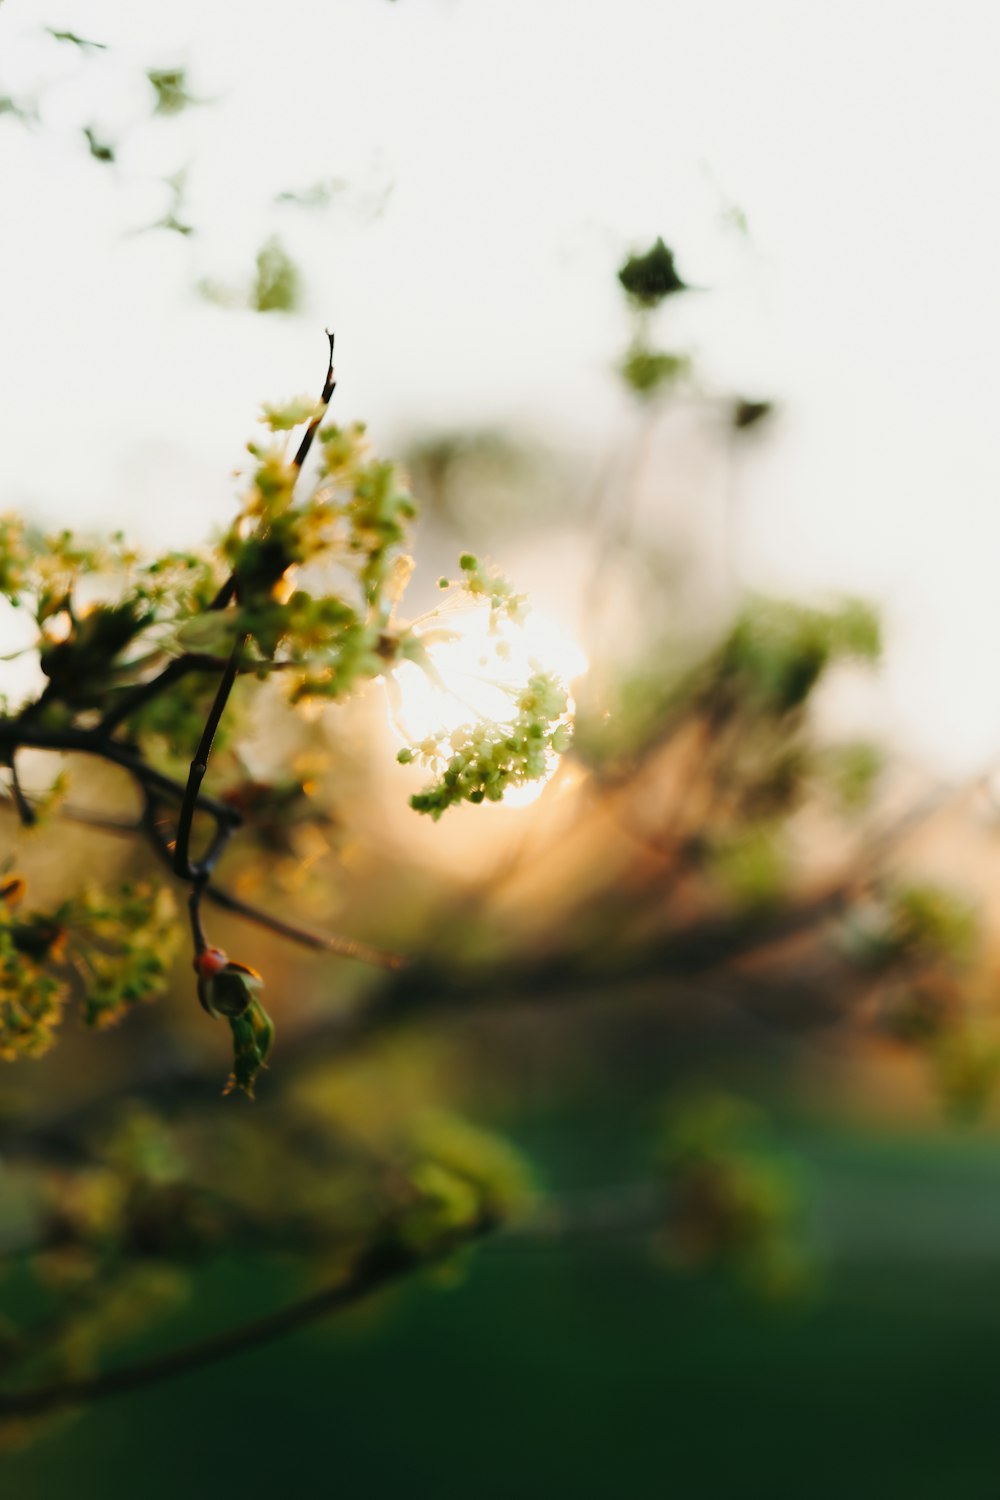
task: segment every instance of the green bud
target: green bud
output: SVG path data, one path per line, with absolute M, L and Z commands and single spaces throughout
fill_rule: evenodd
M 233 1070 L 224 1092 L 228 1093 L 238 1088 L 252 1098 L 255 1081 L 260 1069 L 264 1066 L 274 1038 L 273 1022 L 258 1000 L 253 999 L 245 1012 L 241 1015 L 230 1019 L 233 1041 Z
M 213 1016 L 232 1019 L 242 1016 L 249 1010 L 262 983 L 260 975 L 247 966 L 230 961 L 217 973 L 210 975 L 199 975 L 198 986 L 199 997 L 204 1008 Z

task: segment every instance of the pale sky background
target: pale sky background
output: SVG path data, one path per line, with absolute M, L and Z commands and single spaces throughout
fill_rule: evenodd
M 338 330 L 339 414 L 367 418 L 381 447 L 416 429 L 480 422 L 520 424 L 599 461 L 629 416 L 611 371 L 627 333 L 614 273 L 624 254 L 663 234 L 686 276 L 712 293 L 683 300 L 663 334 L 697 352 L 708 383 L 781 400 L 782 420 L 745 475 L 747 581 L 817 599 L 828 588 L 862 590 L 885 608 L 891 646 L 880 702 L 892 729 L 951 772 L 971 769 L 1000 750 L 1000 217 L 996 205 L 1000 127 L 1000 7 L 992 0 L 752 0 L 285 0 L 173 0 L 163 7 L 105 0 L 1 0 L 0 92 L 20 97 L 44 78 L 43 127 L 30 132 L 0 116 L 0 506 L 25 506 L 49 525 L 114 522 L 157 542 L 187 543 L 230 514 L 236 468 L 260 403 L 316 386 L 327 321 Z M 278 229 L 307 272 L 309 305 L 294 319 L 221 310 L 193 294 L 198 276 L 240 279 L 264 236 Z M 180 61 L 211 106 L 149 123 L 144 69 Z M 168 197 L 156 180 L 188 163 L 194 238 L 126 234 L 163 213 Z M 273 195 L 332 176 L 350 185 L 323 217 L 273 205 Z M 124 145 L 113 170 L 90 160 L 78 130 L 83 122 Z M 92 61 L 38 33 L 44 23 L 112 44 Z M 749 243 L 722 223 L 728 200 L 747 213 Z

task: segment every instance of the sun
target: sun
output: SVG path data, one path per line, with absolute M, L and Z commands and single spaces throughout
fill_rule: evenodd
M 528 610 L 515 622 L 491 620 L 489 609 L 464 604 L 453 611 L 442 611 L 433 626 L 420 635 L 428 667 L 405 661 L 396 667 L 387 682 L 390 725 L 405 745 L 418 744 L 427 737 L 453 733 L 475 721 L 504 722 L 510 717 L 512 698 L 537 671 L 549 672 L 568 688 L 588 671 L 588 660 L 581 647 L 558 621 L 540 611 Z M 536 800 L 557 767 L 559 756 L 554 754 L 546 774 L 537 781 L 507 788 L 503 799 L 506 806 L 524 806 Z

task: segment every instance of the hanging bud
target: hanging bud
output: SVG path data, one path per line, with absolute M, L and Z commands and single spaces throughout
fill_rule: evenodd
M 209 947 L 196 958 L 197 986 L 199 999 L 204 1009 L 214 1017 L 239 1018 L 247 1011 L 263 982 L 260 975 L 250 967 L 228 959 L 223 950 Z
M 253 998 L 243 1014 L 230 1018 L 233 1041 L 233 1070 L 224 1091 L 227 1094 L 238 1088 L 252 1098 L 255 1081 L 258 1073 L 265 1063 L 274 1037 L 274 1027 L 270 1017 L 257 999 Z

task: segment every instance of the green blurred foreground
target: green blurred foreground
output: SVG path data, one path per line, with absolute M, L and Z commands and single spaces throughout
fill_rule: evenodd
M 1000 1323 L 1000 1142 L 995 1138 L 837 1135 L 799 1127 L 785 1137 L 811 1169 L 817 1236 L 829 1253 L 823 1295 L 805 1303 L 767 1307 L 709 1276 L 665 1276 L 638 1238 L 597 1235 L 549 1245 L 496 1241 L 479 1251 L 460 1278 L 425 1276 L 371 1307 L 244 1358 L 173 1384 L 106 1403 L 48 1433 L 44 1442 L 2 1460 L 3 1493 L 19 1500 L 144 1496 L 318 1494 L 448 1497 L 573 1496 L 783 1497 L 900 1496 L 969 1500 L 996 1495 L 996 1341 Z M 619 1112 L 586 1119 L 537 1119 L 521 1140 L 554 1180 L 579 1186 L 634 1176 L 640 1146 Z M 211 1268 L 169 1330 L 179 1340 L 240 1319 L 250 1302 L 263 1308 L 290 1290 L 246 1258 Z

